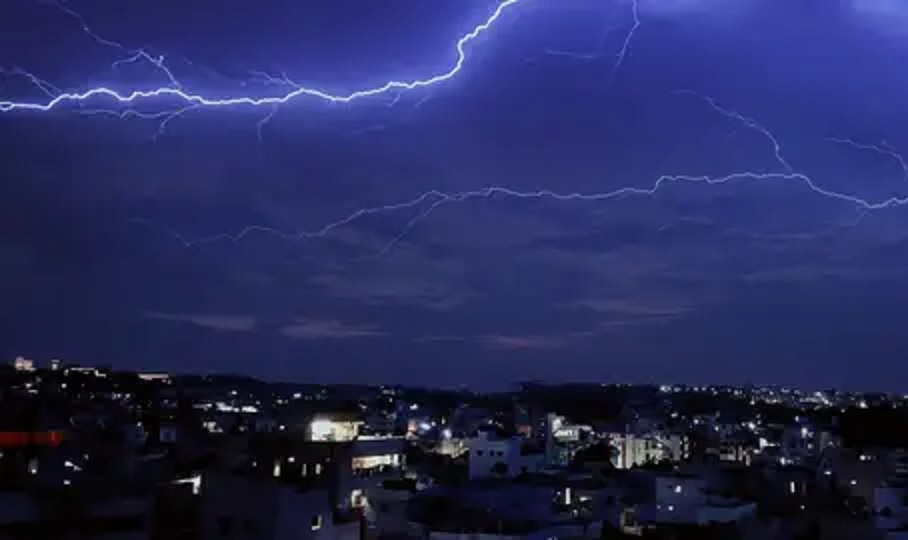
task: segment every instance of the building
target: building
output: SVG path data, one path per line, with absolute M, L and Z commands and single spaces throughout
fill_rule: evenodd
M 359 436 L 361 428 L 364 422 L 355 415 L 340 413 L 318 415 L 311 420 L 308 427 L 308 434 L 309 440 L 319 442 L 342 442 L 353 441 Z
M 124 496 L 114 500 L 98 501 L 88 497 L 80 497 L 80 507 L 77 513 L 61 504 L 52 502 L 46 491 L 42 496 L 22 491 L 5 491 L 0 494 L 0 538 L 72 538 L 73 530 L 90 531 L 91 537 L 103 540 L 135 540 L 151 538 L 152 529 L 152 507 L 153 501 L 150 497 Z
M 369 504 L 370 492 L 380 486 L 384 480 L 402 477 L 405 463 L 404 448 L 405 441 L 400 438 L 392 438 L 336 442 L 309 441 L 278 433 L 266 434 L 252 449 L 253 460 L 260 465 L 260 471 L 276 478 L 319 487 L 327 490 L 332 509 L 342 515 L 359 512 Z
M 500 438 L 486 431 L 480 431 L 477 436 L 467 441 L 468 454 L 469 476 L 471 480 L 482 478 L 499 477 L 512 477 L 522 474 L 536 472 L 545 467 L 545 455 L 530 448 L 527 441 L 519 437 L 504 437 Z
M 680 434 L 671 434 L 663 435 L 655 432 L 641 435 L 626 433 L 611 434 L 609 438 L 610 443 L 615 451 L 612 456 L 613 464 L 616 468 L 627 469 L 639 466 L 667 461 L 677 463 L 686 460 L 690 453 L 688 436 Z
M 751 465 L 761 453 L 760 440 L 751 430 L 743 430 L 739 429 L 731 432 L 722 434 L 714 447 L 710 447 L 706 449 L 706 453 L 716 455 L 720 461 L 731 463 L 737 463 L 745 465 Z
M 34 361 L 20 356 L 15 359 L 13 363 L 14 369 L 21 372 L 29 372 L 34 371 Z
M 365 510 L 365 516 L 368 522 L 379 535 L 404 536 L 410 531 L 410 525 L 407 513 L 410 502 L 420 489 L 424 487 L 415 478 L 386 479 L 382 483 L 370 490 L 368 497 L 369 503 Z
M 467 439 L 451 437 L 449 432 L 443 432 L 442 437 L 436 444 L 434 451 L 435 453 L 453 458 L 459 457 L 468 451 L 467 445 L 468 441 Z
M 108 376 L 105 372 L 92 367 L 73 366 L 69 366 L 64 369 L 64 375 L 69 376 L 72 374 L 81 375 L 86 375 L 95 377 L 100 378 L 104 378 Z
M 566 466 L 578 451 L 585 446 L 592 437 L 593 430 L 591 426 L 574 424 L 569 423 L 566 418 L 549 412 L 546 416 L 544 427 L 546 461 L 548 465 Z
M 891 481 L 874 489 L 874 517 L 876 528 L 881 531 L 896 531 L 908 528 L 908 484 L 904 481 Z
M 891 457 L 899 455 L 894 452 L 880 451 L 876 452 L 851 450 L 842 448 L 828 448 L 823 452 L 816 471 L 816 484 L 824 488 L 835 491 L 862 502 L 863 506 L 870 508 L 874 503 L 875 489 L 894 476 L 900 461 Z
M 760 497 L 762 509 L 773 512 L 795 512 L 804 508 L 810 501 L 810 496 L 815 490 L 815 470 L 802 465 L 788 465 L 770 464 L 761 468 L 762 483 Z
M 333 526 L 332 514 L 327 491 L 280 480 L 238 472 L 210 471 L 203 476 L 201 488 L 201 503 L 200 520 L 201 538 L 208 540 L 243 538 L 252 538 L 264 540 L 334 539 L 340 536 Z
M 141 380 L 150 382 L 153 381 L 162 383 L 167 384 L 171 384 L 171 378 L 169 374 L 165 373 L 138 373 L 137 377 Z
M 473 539 L 506 540 L 559 538 L 557 531 L 553 531 L 549 523 L 555 519 L 552 502 L 553 492 L 549 489 L 534 489 L 506 482 L 501 485 L 494 481 L 493 485 L 473 484 L 462 490 L 430 490 L 412 502 L 410 511 L 415 529 L 411 537 L 433 540 L 450 540 Z
M 724 497 L 708 493 L 706 482 L 702 477 L 677 474 L 655 477 L 655 521 L 659 524 L 684 524 L 700 526 L 721 523 L 736 523 L 748 518 L 756 513 L 756 503 Z

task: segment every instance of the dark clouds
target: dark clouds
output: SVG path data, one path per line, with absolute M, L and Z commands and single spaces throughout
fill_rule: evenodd
M 446 85 L 393 98 L 330 106 L 307 100 L 280 109 L 257 140 L 256 125 L 268 111 L 194 112 L 173 121 L 155 142 L 156 123 L 66 114 L 1 116 L 0 255 L 0 353 L 149 368 L 232 371 L 299 380 L 392 381 L 494 387 L 522 378 L 716 381 L 893 387 L 903 378 L 906 255 L 905 214 L 900 208 L 864 215 L 852 205 L 819 197 L 801 182 L 773 179 L 720 185 L 670 184 L 654 198 L 631 196 L 594 203 L 492 197 L 442 205 L 383 256 L 375 258 L 420 213 L 418 207 L 370 215 L 314 239 L 288 240 L 261 231 L 186 247 L 187 241 L 237 233 L 252 224 L 292 233 L 314 231 L 361 208 L 410 200 L 426 190 L 475 190 L 490 185 L 584 193 L 649 186 L 663 174 L 714 175 L 779 169 L 767 140 L 677 89 L 695 89 L 773 129 L 793 167 L 828 188 L 875 200 L 908 193 L 908 182 L 896 160 L 825 140 L 833 136 L 906 149 L 903 62 L 907 43 L 888 30 L 881 3 L 672 1 L 641 1 L 642 24 L 621 70 L 612 77 L 612 62 L 631 21 L 628 2 L 529 2 L 473 48 L 465 71 Z M 431 71 L 450 60 L 452 38 L 488 13 L 488 2 L 453 2 L 428 10 L 409 1 L 349 20 L 351 2 L 304 7 L 289 3 L 253 16 L 237 3 L 222 4 L 200 32 L 205 7 L 160 3 L 128 10 L 82 5 L 105 32 L 187 56 L 221 75 L 180 67 L 189 81 L 203 88 L 243 91 L 238 78 L 252 69 L 287 70 L 293 79 L 344 88 Z M 0 64 L 24 64 L 67 87 L 80 84 L 80 69 L 99 82 L 145 81 L 149 73 L 110 74 L 111 51 L 91 45 L 67 20 L 22 2 L 19 23 L 54 19 L 46 31 L 68 36 L 66 54 L 33 57 L 30 34 L 1 32 Z M 152 11 L 179 15 L 172 29 L 141 19 Z M 546 50 L 582 52 L 583 58 L 546 54 Z

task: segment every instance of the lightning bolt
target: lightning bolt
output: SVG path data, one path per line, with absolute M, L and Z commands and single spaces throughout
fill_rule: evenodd
M 571 51 L 555 49 L 546 49 L 545 52 L 547 55 L 565 57 L 585 61 L 596 60 L 602 57 L 602 52 L 582 53 Z
M 551 56 L 572 58 L 572 59 L 588 61 L 592 60 L 596 60 L 604 56 L 604 50 L 606 46 L 606 42 L 609 35 L 614 28 L 609 24 L 603 31 L 594 52 L 585 53 L 558 49 L 553 49 L 549 48 L 545 49 L 545 53 Z
M 408 91 L 432 86 L 450 80 L 460 72 L 467 60 L 466 46 L 492 28 L 506 10 L 518 4 L 521 0 L 502 0 L 487 19 L 456 41 L 457 58 L 453 66 L 446 71 L 424 78 L 406 81 L 392 80 L 380 86 L 359 90 L 346 94 L 333 94 L 321 89 L 298 86 L 281 95 L 260 97 L 248 96 L 217 98 L 187 91 L 180 86 L 171 72 L 164 63 L 163 57 L 155 57 L 142 50 L 132 50 L 119 43 L 102 38 L 92 31 L 81 16 L 64 5 L 59 6 L 81 22 L 83 30 L 99 43 L 132 54 L 119 63 L 143 60 L 150 62 L 167 75 L 171 85 L 145 90 L 138 89 L 123 93 L 108 87 L 95 87 L 79 92 L 62 92 L 44 102 L 0 100 L 0 112 L 22 111 L 47 112 L 67 103 L 81 104 L 96 98 L 105 98 L 119 105 L 132 106 L 140 102 L 158 98 L 171 98 L 195 107 L 265 106 L 269 107 L 284 104 L 302 97 L 311 97 L 334 103 L 345 103 L 394 91 Z
M 886 156 L 896 161 L 900 166 L 905 180 L 908 180 L 908 165 L 904 156 L 891 147 L 889 144 L 884 141 L 879 145 L 860 143 L 848 138 L 830 138 L 826 138 L 827 141 L 838 144 L 850 146 L 859 150 L 871 151 L 883 156 Z
M 783 174 L 745 172 L 718 178 L 689 176 L 661 176 L 650 189 L 624 188 L 610 192 L 584 195 L 580 194 L 565 195 L 547 191 L 537 192 L 520 192 L 502 188 L 487 188 L 478 192 L 464 192 L 446 196 L 437 201 L 409 221 L 400 233 L 396 236 L 377 253 L 376 257 L 382 256 L 399 244 L 412 229 L 441 205 L 450 202 L 459 202 L 479 196 L 488 198 L 497 193 L 519 198 L 551 198 L 557 200 L 604 200 L 631 195 L 656 196 L 663 183 L 681 181 L 716 185 L 739 179 L 762 180 L 772 179 L 797 180 L 803 182 L 813 192 L 826 197 L 855 204 L 861 212 L 857 219 L 842 226 L 848 228 L 857 227 L 870 211 L 903 205 L 908 202 L 908 198 L 892 198 L 876 203 L 847 194 L 827 190 L 819 186 L 808 176 L 795 173 L 782 154 L 782 148 L 777 137 L 760 123 L 733 110 L 723 107 L 713 98 L 691 90 L 679 90 L 674 94 L 695 96 L 705 102 L 716 112 L 763 136 L 771 143 L 776 162 L 787 172 Z M 849 140 L 833 139 L 837 142 L 844 142 L 858 148 L 872 150 L 900 161 L 908 176 L 904 158 L 889 146 L 860 145 Z M 823 233 L 807 233 L 798 235 L 775 235 L 771 239 L 815 239 Z
M 111 64 L 113 69 L 128 63 L 147 62 L 161 72 L 170 84 L 159 88 L 121 93 L 111 88 L 97 87 L 79 92 L 65 92 L 36 76 L 20 70 L 11 73 L 28 78 L 49 100 L 41 102 L 0 101 L 0 112 L 24 111 L 47 112 L 67 103 L 82 105 L 96 98 L 104 98 L 117 104 L 132 107 L 144 101 L 166 97 L 182 102 L 184 106 L 177 109 L 147 113 L 130 108 L 121 111 L 99 110 L 79 110 L 83 114 L 112 114 L 122 118 L 160 118 L 159 136 L 173 118 L 198 108 L 240 106 L 267 107 L 271 110 L 256 126 L 260 140 L 262 129 L 282 105 L 302 97 L 310 97 L 333 103 L 345 103 L 364 98 L 396 92 L 392 107 L 403 92 L 432 86 L 450 80 L 460 72 L 467 60 L 466 46 L 488 31 L 507 10 L 523 0 L 502 0 L 488 18 L 456 41 L 457 60 L 448 70 L 425 78 L 406 81 L 393 80 L 376 87 L 359 90 L 346 94 L 335 94 L 297 84 L 284 75 L 277 77 L 259 73 L 260 79 L 269 86 L 288 89 L 282 94 L 261 97 L 247 96 L 217 98 L 190 92 L 184 89 L 167 65 L 163 56 L 155 56 L 142 49 L 134 49 L 102 37 L 89 27 L 82 16 L 63 3 L 55 3 L 59 8 L 79 22 L 84 33 L 100 44 L 118 50 L 127 56 Z M 549 199 L 561 202 L 602 202 L 629 196 L 654 197 L 669 184 L 696 184 L 715 186 L 742 181 L 785 181 L 801 184 L 817 195 L 854 206 L 865 213 L 908 204 L 908 197 L 895 197 L 873 201 L 851 194 L 823 188 L 810 177 L 795 171 L 784 156 L 781 144 L 771 131 L 755 120 L 720 105 L 715 99 L 690 90 L 681 90 L 676 93 L 692 95 L 702 100 L 716 112 L 765 137 L 772 146 L 775 160 L 783 172 L 738 172 L 724 176 L 663 175 L 648 187 L 624 187 L 611 191 L 586 193 L 545 190 L 524 191 L 502 186 L 489 186 L 474 190 L 449 193 L 436 190 L 427 191 L 408 201 L 360 209 L 317 230 L 291 233 L 260 225 L 246 227 L 236 234 L 221 234 L 192 240 L 170 229 L 171 235 L 187 247 L 225 240 L 237 242 L 254 233 L 262 233 L 293 241 L 324 237 L 336 229 L 367 216 L 406 209 L 421 209 L 377 255 L 385 255 L 422 221 L 444 204 L 500 197 L 519 199 Z M 613 74 L 619 70 L 630 53 L 632 42 L 641 25 L 638 0 L 631 0 L 633 23 L 618 52 Z M 908 179 L 908 169 L 903 158 L 889 146 L 864 145 L 847 139 L 833 139 L 838 143 L 876 152 L 898 160 Z M 134 222 L 149 224 L 145 219 Z
M 720 177 L 679 175 L 662 175 L 649 187 L 622 187 L 611 191 L 587 193 L 575 192 L 557 192 L 550 189 L 523 191 L 501 186 L 489 186 L 474 190 L 449 193 L 436 190 L 427 191 L 408 201 L 361 209 L 316 230 L 293 233 L 266 226 L 256 225 L 246 227 L 236 234 L 221 234 L 190 240 L 183 234 L 172 235 L 187 248 L 218 241 L 239 242 L 254 233 L 262 233 L 286 240 L 299 242 L 305 239 L 322 238 L 337 229 L 367 216 L 414 208 L 430 201 L 428 208 L 420 213 L 405 226 L 404 230 L 380 251 L 385 254 L 395 245 L 420 221 L 426 218 L 441 205 L 479 199 L 491 199 L 497 196 L 516 199 L 548 199 L 560 202 L 602 202 L 629 196 L 641 196 L 654 197 L 669 184 L 697 184 L 709 186 L 718 186 L 741 181 L 785 181 L 801 184 L 817 195 L 854 206 L 865 211 L 876 211 L 908 204 L 908 197 L 892 197 L 874 202 L 850 194 L 824 189 L 808 176 L 800 173 L 776 173 L 739 172 Z M 148 220 L 132 220 L 138 223 L 150 224 Z
M 559 192 L 547 189 L 525 191 L 502 186 L 489 186 L 478 189 L 450 193 L 437 190 L 429 190 L 410 200 L 391 204 L 360 209 L 317 230 L 292 233 L 275 228 L 259 225 L 245 227 L 237 234 L 220 234 L 190 240 L 184 235 L 165 227 L 161 228 L 187 248 L 219 241 L 239 242 L 254 233 L 266 234 L 290 241 L 298 242 L 306 239 L 323 238 L 333 231 L 365 217 L 408 209 L 422 208 L 404 227 L 399 233 L 371 258 L 383 256 L 392 250 L 422 221 L 443 205 L 498 197 L 522 200 L 545 199 L 560 202 L 605 202 L 629 196 L 656 197 L 666 186 L 676 184 L 695 184 L 713 187 L 744 181 L 755 182 L 780 181 L 799 184 L 818 196 L 852 206 L 861 211 L 860 217 L 851 225 L 855 226 L 870 212 L 908 205 L 908 197 L 891 197 L 876 201 L 865 199 L 855 195 L 824 188 L 806 174 L 795 172 L 784 158 L 781 145 L 774 134 L 757 121 L 720 105 L 714 98 L 689 90 L 680 90 L 674 94 L 693 95 L 704 101 L 716 112 L 763 136 L 771 143 L 775 160 L 785 172 L 763 172 L 745 171 L 717 177 L 702 175 L 662 175 L 648 187 L 628 186 L 609 191 L 588 193 L 574 192 Z M 133 220 L 146 225 L 152 225 L 148 220 Z M 883 153 L 888 154 L 882 147 L 876 147 Z
M 8 70 L 0 68 L 0 75 L 11 77 L 19 77 L 28 80 L 33 86 L 37 88 L 48 97 L 52 98 L 61 93 L 62 91 L 60 88 L 45 80 L 29 72 L 18 67 Z
M 621 48 L 618 53 L 616 62 L 613 67 L 612 73 L 613 77 L 620 69 L 630 50 L 631 44 L 635 35 L 641 24 L 641 20 L 639 14 L 639 7 L 638 0 L 631 0 L 631 6 L 634 24 L 626 36 Z
M 274 105 L 269 113 L 256 123 L 257 137 L 260 144 L 263 143 L 263 130 L 266 125 L 271 121 L 278 111 L 279 107 L 276 105 Z
M 151 221 L 143 218 L 132 218 L 130 222 L 159 228 L 169 233 L 186 247 L 190 247 L 220 241 L 226 241 L 239 242 L 252 233 L 262 233 L 274 236 L 284 240 L 300 242 L 305 239 L 319 238 L 324 237 L 334 230 L 368 216 L 416 207 L 427 201 L 434 201 L 448 196 L 444 193 L 436 190 L 430 190 L 410 200 L 371 208 L 362 208 L 350 214 L 346 217 L 330 223 L 316 230 L 293 233 L 266 226 L 258 225 L 247 226 L 235 235 L 223 233 L 192 240 L 170 228 L 156 225 Z
M 698 98 L 702 100 L 718 113 L 741 124 L 742 126 L 752 130 L 765 137 L 771 144 L 773 148 L 776 161 L 786 172 L 790 173 L 794 170 L 783 156 L 781 144 L 773 133 L 755 120 L 744 116 L 738 112 L 721 107 L 714 98 L 704 95 L 692 90 L 683 89 L 673 92 L 679 95 L 690 95 Z
M 289 87 L 291 88 L 298 89 L 302 86 L 290 79 L 286 72 L 281 72 L 280 76 L 276 77 L 268 73 L 261 71 L 252 71 L 251 74 L 254 80 L 256 80 L 264 85 Z
M 123 65 L 144 61 L 151 65 L 165 76 L 174 87 L 178 88 L 182 86 L 166 63 L 164 56 L 155 56 L 142 49 L 132 49 L 120 43 L 101 36 L 92 29 L 82 15 L 63 2 L 51 0 L 49 3 L 77 21 L 84 33 L 100 45 L 120 51 L 128 56 L 112 62 L 111 69 L 116 70 Z M 1 102 L 0 102 L 0 111 L 4 110 Z M 65 94 L 59 93 L 53 99 Z
M 631 0 L 631 11 L 633 20 L 633 24 L 624 38 L 621 46 L 615 56 L 616 60 L 612 68 L 612 77 L 614 77 L 623 65 L 630 51 L 633 40 L 642 23 L 639 12 L 639 0 Z M 546 49 L 545 53 L 550 56 L 571 58 L 576 60 L 589 61 L 597 60 L 603 56 L 602 50 L 605 46 L 605 42 L 612 28 L 608 26 L 603 33 L 596 52 L 586 53 L 556 49 Z
M 417 224 L 426 219 L 440 206 L 445 203 L 460 200 L 457 195 L 453 196 L 445 194 L 407 222 L 403 229 L 393 238 L 387 243 L 374 255 L 370 258 L 378 259 L 388 253 L 404 239 Z
M 96 109 L 80 110 L 76 113 L 87 116 L 112 116 L 121 119 L 134 118 L 146 120 L 160 120 L 156 131 L 152 138 L 155 142 L 165 133 L 169 123 L 173 120 L 186 113 L 198 108 L 198 105 L 189 105 L 178 109 L 153 112 L 143 112 L 132 109 L 128 109 L 120 111 L 115 111 L 107 109 Z M 261 120 L 258 126 L 260 135 L 261 125 Z

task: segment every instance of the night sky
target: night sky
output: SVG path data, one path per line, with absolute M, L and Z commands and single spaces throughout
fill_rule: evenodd
M 639 26 L 618 69 L 616 57 L 635 22 L 627 0 L 520 0 L 465 49 L 467 60 L 454 78 L 431 87 L 336 104 L 305 97 L 279 107 L 201 108 L 167 119 L 115 118 L 110 100 L 63 105 L 48 112 L 0 112 L 0 358 L 23 356 L 134 369 L 234 373 L 305 382 L 371 382 L 502 388 L 517 380 L 792 384 L 814 388 L 905 390 L 908 385 L 908 205 L 872 211 L 819 193 L 787 173 L 765 133 L 711 107 L 709 102 L 753 120 L 776 136 L 784 161 L 823 189 L 876 202 L 908 194 L 908 171 L 896 153 L 908 149 L 908 7 L 900 0 L 639 0 Z M 494 12 L 496 0 L 275 0 L 265 3 L 248 0 L 70 0 L 96 35 L 164 55 L 182 87 L 211 96 L 280 95 L 289 87 L 261 72 L 338 94 L 447 71 L 457 59 L 455 42 Z M 125 52 L 95 42 L 74 18 L 48 1 L 10 0 L 0 20 L 0 100 L 45 101 L 49 98 L 15 70 L 24 69 L 67 91 L 102 85 L 125 91 L 168 85 L 162 73 L 143 61 L 111 67 Z M 317 238 L 294 240 L 257 229 L 231 240 L 249 225 L 292 234 L 318 230 L 363 209 L 410 201 L 430 190 L 453 193 L 499 186 L 523 192 L 601 193 L 625 187 L 649 189 L 662 174 L 719 177 L 746 172 L 778 174 L 711 185 L 693 182 L 667 183 L 652 197 L 631 194 L 595 201 L 495 196 L 443 203 L 422 218 L 435 199 L 397 210 L 364 215 Z M 179 109 L 182 103 L 165 99 L 142 103 L 143 114 Z

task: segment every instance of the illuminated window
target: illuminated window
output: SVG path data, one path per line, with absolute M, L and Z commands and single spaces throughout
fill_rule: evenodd
M 316 463 L 315 466 L 315 475 L 320 475 L 322 471 L 322 467 L 320 463 Z
M 400 462 L 400 456 L 397 454 L 384 454 L 382 455 L 366 456 L 354 457 L 352 460 L 352 468 L 354 471 L 359 470 L 367 470 L 385 466 L 398 466 Z
M 301 475 L 304 477 L 308 476 L 307 475 L 307 464 L 305 463 L 303 463 L 301 469 Z
M 363 423 L 354 421 L 335 421 L 327 419 L 319 419 L 311 421 L 309 428 L 311 440 L 316 441 L 348 441 L 353 440 L 358 437 L 360 425 Z
M 273 468 L 273 477 L 278 478 L 276 477 L 280 477 L 281 473 L 281 467 L 280 460 L 275 460 Z

